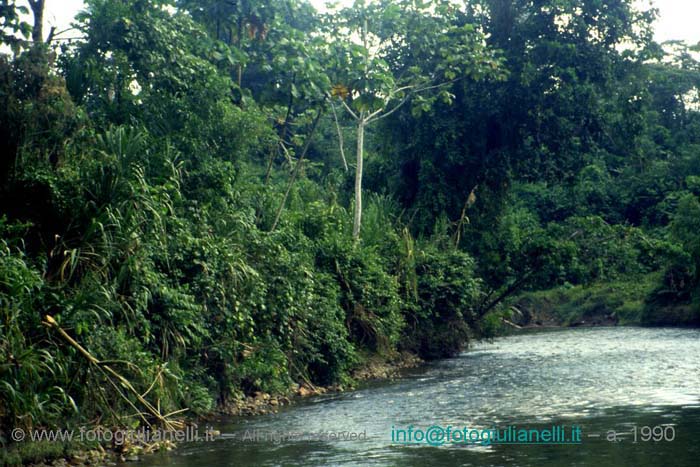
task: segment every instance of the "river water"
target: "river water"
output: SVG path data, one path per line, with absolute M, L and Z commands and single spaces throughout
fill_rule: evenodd
M 574 329 L 524 333 L 477 344 L 457 358 L 440 361 L 409 372 L 394 381 L 368 385 L 356 391 L 317 397 L 270 415 L 230 420 L 213 426 L 228 439 L 188 443 L 173 452 L 144 456 L 142 466 L 423 466 L 571 466 L 700 466 L 700 330 L 619 327 Z M 573 425 L 581 427 L 580 443 L 523 445 L 446 443 L 438 446 L 392 442 L 392 430 L 425 429 L 434 425 L 458 428 L 545 429 L 560 425 L 570 430 Z M 352 436 L 353 431 L 360 440 L 331 440 L 331 436 Z

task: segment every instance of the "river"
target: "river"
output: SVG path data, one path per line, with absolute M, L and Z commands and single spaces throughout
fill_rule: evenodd
M 278 414 L 230 420 L 213 426 L 228 439 L 188 443 L 169 453 L 144 456 L 141 466 L 422 466 L 572 466 L 700 466 L 700 330 L 618 327 L 614 328 L 587 328 L 523 333 L 476 344 L 457 358 L 435 362 L 408 372 L 393 381 L 370 384 L 352 392 L 320 396 L 281 410 Z M 457 428 L 547 429 L 553 426 L 580 427 L 580 443 L 523 445 L 446 443 L 438 446 L 392 442 L 392 430 L 425 429 L 434 425 Z M 359 437 L 353 440 L 331 440 L 330 436 Z M 305 435 L 306 439 L 282 439 Z

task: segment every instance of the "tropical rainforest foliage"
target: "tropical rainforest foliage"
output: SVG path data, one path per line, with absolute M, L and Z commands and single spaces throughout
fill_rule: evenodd
M 375 354 L 389 358 L 405 350 L 432 359 L 456 354 L 472 339 L 492 335 L 509 312 L 503 301 L 517 292 L 654 280 L 638 299 L 644 306 L 640 319 L 649 324 L 700 324 L 700 67 L 691 48 L 681 43 L 659 45 L 652 40 L 653 11 L 635 11 L 632 0 L 425 0 L 381 0 L 321 14 L 303 0 L 89 0 L 75 21 L 81 37 L 68 41 L 51 31 L 48 40 L 25 20 L 41 1 L 4 0 L 0 5 L 3 50 L 0 71 L 0 437 L 8 427 L 48 426 L 95 419 L 129 425 L 183 409 L 201 415 L 257 391 L 285 393 L 294 381 L 323 385 L 351 383 L 351 372 Z M 137 395 L 142 395 L 158 413 L 148 412 Z

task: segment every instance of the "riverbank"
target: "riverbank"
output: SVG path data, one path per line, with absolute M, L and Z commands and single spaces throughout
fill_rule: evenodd
M 654 275 L 647 275 L 634 280 L 593 284 L 589 286 L 564 286 L 542 291 L 523 293 L 513 298 L 509 303 L 511 310 L 511 321 L 520 327 L 552 327 L 628 325 L 641 324 L 643 314 L 645 307 L 645 299 L 653 289 L 658 277 Z
M 522 328 L 633 325 L 660 326 L 698 326 L 697 310 L 692 304 L 676 303 L 662 305 L 650 303 L 649 299 L 658 285 L 660 278 L 658 272 L 626 280 L 593 284 L 586 286 L 564 286 L 542 291 L 526 292 L 513 297 L 508 303 L 510 310 L 510 322 Z
M 611 326 L 649 324 L 649 304 L 645 301 L 659 279 L 655 274 L 624 281 L 596 284 L 587 287 L 579 286 L 560 287 L 544 291 L 526 292 L 514 297 L 508 303 L 511 311 L 508 322 L 522 328 L 555 328 L 585 326 Z M 419 366 L 424 362 L 414 354 L 395 352 L 388 356 L 366 353 L 360 355 L 359 360 L 347 383 L 327 386 L 314 385 L 311 381 L 302 381 L 292 384 L 285 393 L 257 392 L 232 398 L 205 416 L 189 421 L 200 426 L 213 425 L 224 422 L 232 417 L 246 417 L 277 413 L 284 407 L 291 406 L 307 398 L 328 393 L 337 393 L 354 390 L 363 382 L 373 380 L 387 380 L 397 377 L 402 370 Z M 104 445 L 97 443 L 83 443 L 34 442 L 14 444 L 12 453 L 0 458 L 0 465 L 33 465 L 38 467 L 61 466 L 103 465 L 118 461 L 139 461 L 143 455 L 156 451 L 173 449 L 176 444 L 171 442 L 130 444 L 126 446 Z M 664 308 L 661 312 L 667 325 L 674 325 L 675 321 L 668 322 L 668 316 L 683 317 L 687 312 L 687 304 Z
M 328 393 L 343 392 L 356 389 L 361 383 L 374 380 L 390 380 L 400 375 L 401 371 L 421 365 L 424 361 L 414 354 L 407 352 L 397 352 L 389 356 L 370 354 L 362 356 L 362 363 L 351 373 L 352 379 L 347 385 L 318 386 L 306 381 L 293 384 L 285 394 L 274 394 L 260 392 L 247 396 L 240 396 L 217 408 L 209 414 L 187 423 L 196 423 L 200 426 L 224 420 L 225 418 L 253 416 L 279 412 L 282 407 L 293 405 L 306 398 Z M 138 462 L 143 454 L 175 449 L 176 444 L 169 439 L 160 442 L 148 443 L 101 444 L 97 442 L 59 441 L 52 442 L 46 441 L 16 443 L 0 455 L 0 466 L 64 467 L 73 466 L 109 465 L 118 462 Z M 98 426 L 89 426 L 87 430 L 96 430 Z
M 213 413 L 203 418 L 204 421 L 216 420 L 222 417 L 243 416 L 251 416 L 277 412 L 281 407 L 293 404 L 297 401 L 312 396 L 355 389 L 359 383 L 372 380 L 387 380 L 398 376 L 401 370 L 417 367 L 424 361 L 416 355 L 408 352 L 397 352 L 389 356 L 383 356 L 376 354 L 367 354 L 361 357 L 362 361 L 351 373 L 351 379 L 347 385 L 338 384 L 327 386 L 315 385 L 309 381 L 298 382 L 291 385 L 288 392 L 283 394 L 272 394 L 260 391 L 248 396 L 240 395 L 219 406 Z

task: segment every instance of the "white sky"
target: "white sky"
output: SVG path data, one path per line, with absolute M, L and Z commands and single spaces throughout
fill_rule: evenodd
M 700 0 L 637 0 L 638 4 L 647 7 L 651 1 L 661 12 L 655 28 L 655 34 L 657 41 L 676 40 L 684 40 L 692 44 L 700 43 Z M 49 27 L 55 25 L 58 31 L 68 28 L 74 16 L 83 6 L 83 0 L 46 0 L 45 20 L 48 25 L 45 29 L 48 34 Z M 321 7 L 325 4 L 325 0 L 309 0 L 317 7 Z M 348 5 L 352 4 L 353 0 L 336 0 L 339 4 Z

